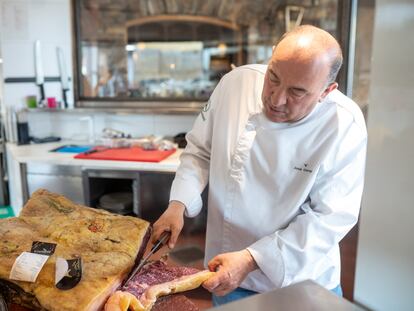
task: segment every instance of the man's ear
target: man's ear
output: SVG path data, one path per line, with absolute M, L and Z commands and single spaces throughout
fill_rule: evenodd
M 338 88 L 338 83 L 336 82 L 332 82 L 334 83 L 330 83 L 326 88 L 321 95 L 320 99 L 322 100 L 323 99 L 331 92 Z

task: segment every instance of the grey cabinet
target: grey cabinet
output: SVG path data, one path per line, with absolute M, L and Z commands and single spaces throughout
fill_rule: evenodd
M 132 214 L 152 222 L 156 220 L 162 213 L 168 205 L 171 185 L 174 177 L 174 173 L 152 172 L 135 171 L 131 170 L 101 169 L 84 169 L 82 173 L 85 205 L 93 207 L 99 207 L 99 200 L 103 195 L 118 192 L 131 192 L 133 199 L 133 205 Z
M 26 202 L 32 193 L 41 188 L 63 195 L 76 203 L 96 208 L 100 208 L 100 200 L 102 196 L 113 193 L 120 192 L 130 192 L 132 195 L 133 206 L 130 214 L 144 219 L 152 223 L 156 221 L 164 211 L 168 205 L 171 185 L 174 178 L 174 173 L 114 169 L 96 168 L 83 168 L 79 166 L 40 164 L 29 163 L 20 165 L 22 178 L 24 201 Z M 189 233 L 194 232 L 205 231 L 207 212 L 206 208 L 207 202 L 207 190 L 203 195 L 204 207 L 201 213 L 195 218 L 186 218 L 183 231 Z
M 84 204 L 84 198 L 82 182 L 82 171 L 80 167 L 76 166 L 51 165 L 49 164 L 32 164 L 30 163 L 26 165 L 27 191 L 29 196 L 37 190 L 41 188 L 64 195 L 71 200 L 79 204 Z

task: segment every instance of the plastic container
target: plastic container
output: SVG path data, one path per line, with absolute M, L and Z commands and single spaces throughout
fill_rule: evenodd
M 37 99 L 35 95 L 29 95 L 31 96 L 26 96 L 26 104 L 28 108 L 37 108 Z
M 55 97 L 48 97 L 47 100 L 47 107 L 50 108 L 57 108 L 57 104 L 56 99 Z

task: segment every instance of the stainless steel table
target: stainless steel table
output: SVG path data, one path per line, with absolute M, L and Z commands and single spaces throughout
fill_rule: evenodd
M 336 295 L 312 281 L 305 281 L 293 285 L 262 294 L 255 295 L 248 298 L 233 302 L 213 309 L 219 311 L 266 311 L 268 310 L 277 311 L 281 310 L 286 311 L 341 311 L 362 311 L 363 309 Z

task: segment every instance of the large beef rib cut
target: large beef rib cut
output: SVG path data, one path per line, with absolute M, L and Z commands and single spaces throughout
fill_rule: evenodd
M 0 220 L 0 291 L 8 301 L 29 307 L 38 310 L 62 311 L 101 310 L 109 296 L 117 289 L 133 267 L 141 258 L 150 235 L 150 224 L 143 220 L 133 217 L 115 215 L 101 210 L 85 207 L 74 203 L 62 196 L 43 190 L 38 190 L 32 196 L 17 217 Z M 34 283 L 10 280 L 9 275 L 16 258 L 24 251 L 30 252 L 33 241 L 51 242 L 57 244 L 55 252 L 47 261 Z M 55 285 L 55 265 L 57 256 L 67 259 L 80 257 L 82 262 L 82 278 L 76 286 L 68 290 L 60 290 Z

